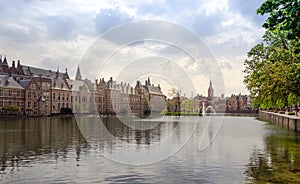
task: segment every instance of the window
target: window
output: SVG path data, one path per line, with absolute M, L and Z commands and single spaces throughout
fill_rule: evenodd
M 8 96 L 12 96 L 12 90 L 8 90 Z
M 3 96 L 4 94 L 3 89 L 0 89 L 0 96 Z
M 0 100 L 0 107 L 3 107 L 4 106 L 3 101 L 4 100 Z
M 55 93 L 53 93 L 53 97 L 52 95 L 53 100 L 55 100 Z
M 31 98 L 31 92 L 27 92 L 28 99 L 29 98 Z
M 33 96 L 36 97 L 37 97 L 36 92 L 33 92 Z
M 28 102 L 27 105 L 28 108 L 32 107 L 31 106 L 31 102 Z
M 64 100 L 65 96 L 65 94 L 62 94 L 62 100 Z
M 34 102 L 34 108 L 38 107 L 37 106 L 36 102 Z
M 36 89 L 36 85 L 35 84 L 31 84 L 31 89 Z
M 58 100 L 60 100 L 60 93 L 58 93 Z
M 17 91 L 17 92 L 16 96 L 19 97 L 21 96 L 20 93 L 21 95 L 20 91 Z

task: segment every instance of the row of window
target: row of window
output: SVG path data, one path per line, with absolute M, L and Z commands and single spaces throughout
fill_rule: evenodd
M 62 93 L 58 93 L 57 98 L 57 100 L 61 100 L 65 101 L 63 100 L 69 101 L 69 94 L 67 94 L 65 95 L 64 93 L 60 94 Z M 52 99 L 55 100 L 56 98 L 56 93 L 53 93 L 52 95 Z
M 12 97 L 14 93 L 16 97 L 20 97 L 21 95 L 21 91 L 19 90 L 15 91 L 10 89 L 0 89 L 0 96 L 7 96 Z
M 21 104 L 21 102 L 17 101 L 18 102 L 13 102 L 9 100 L 10 101 L 6 101 L 0 100 L 0 107 L 4 107 L 6 105 L 17 105 L 19 108 Z

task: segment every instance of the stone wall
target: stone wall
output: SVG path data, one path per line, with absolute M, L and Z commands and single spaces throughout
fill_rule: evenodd
M 287 128 L 289 130 L 293 131 L 300 132 L 300 118 L 299 116 L 291 115 L 281 114 L 270 112 L 263 111 L 259 111 L 259 117 L 265 120 L 267 120 L 273 123 L 273 124 Z

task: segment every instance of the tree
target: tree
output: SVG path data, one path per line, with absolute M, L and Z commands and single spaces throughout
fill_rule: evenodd
M 263 27 L 273 32 L 284 32 L 288 33 L 287 38 L 290 39 L 295 39 L 299 38 L 300 32 L 300 28 L 299 24 L 300 20 L 300 1 L 298 0 L 267 0 L 257 9 L 257 13 L 262 15 L 267 14 L 269 14 L 269 16 L 263 25 Z
M 281 0 L 266 0 L 257 11 L 258 14 L 263 14 L 267 13 L 270 15 L 263 25 L 267 30 L 263 37 L 263 41 L 251 49 L 248 53 L 248 57 L 245 61 L 245 74 L 244 81 L 254 100 L 254 104 L 264 108 L 277 107 L 285 107 L 294 104 L 294 105 L 299 104 L 300 90 L 299 86 L 300 82 L 300 42 L 298 38 L 300 33 L 299 10 L 300 0 L 289 0 L 285 1 Z

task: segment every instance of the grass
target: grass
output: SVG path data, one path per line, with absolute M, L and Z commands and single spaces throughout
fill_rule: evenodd
M 162 112 L 161 115 L 176 116 L 202 116 L 202 113 L 192 112 Z

